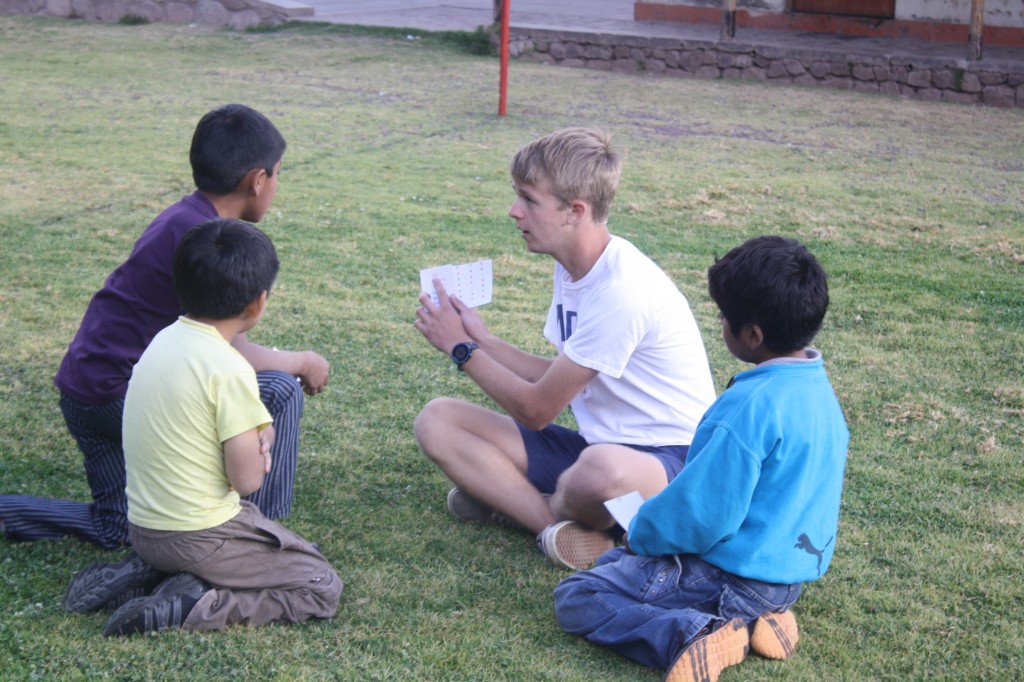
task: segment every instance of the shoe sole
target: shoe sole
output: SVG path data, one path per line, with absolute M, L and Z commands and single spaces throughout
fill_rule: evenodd
M 681 653 L 666 675 L 665 682 L 715 682 L 724 669 L 742 662 L 745 658 L 749 649 L 749 637 L 747 625 L 742 619 L 734 619 L 710 634 L 694 641 Z
M 542 548 L 545 554 L 556 566 L 569 570 L 581 570 L 590 568 L 600 556 L 614 547 L 614 542 L 607 533 L 586 528 L 575 522 L 565 521 L 557 524 L 544 534 Z
M 791 657 L 795 652 L 795 647 L 799 638 L 799 632 L 795 617 L 791 611 L 787 611 L 779 613 L 766 613 L 759 617 L 755 623 L 750 640 L 751 651 L 765 658 L 776 660 L 785 660 Z
M 74 613 L 87 613 L 103 609 L 113 610 L 133 599 L 145 595 L 168 576 L 147 566 L 136 556 L 114 563 L 97 562 L 88 566 L 75 575 L 67 588 L 63 604 L 66 611 Z

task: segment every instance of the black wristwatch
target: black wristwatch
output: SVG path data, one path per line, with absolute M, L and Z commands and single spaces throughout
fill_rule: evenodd
M 473 350 L 479 347 L 477 343 L 470 341 L 457 343 L 451 351 L 450 356 L 457 369 L 463 372 L 463 366 L 471 358 Z

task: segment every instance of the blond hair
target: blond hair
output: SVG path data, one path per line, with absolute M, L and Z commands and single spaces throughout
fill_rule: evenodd
M 621 174 L 621 157 L 610 145 L 611 135 L 603 130 L 574 127 L 557 131 L 536 140 L 520 149 L 513 158 L 510 167 L 512 178 L 516 183 L 537 186 L 545 179 L 550 185 L 550 191 L 566 206 L 576 199 L 584 200 L 590 205 L 595 222 L 602 223 L 607 221 Z

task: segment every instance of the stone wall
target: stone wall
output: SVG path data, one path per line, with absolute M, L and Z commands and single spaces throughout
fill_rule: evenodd
M 703 79 L 733 79 L 867 91 L 912 98 L 1024 108 L 1024 66 L 1016 62 L 977 61 L 856 54 L 838 51 L 797 49 L 726 42 L 580 33 L 513 27 L 510 39 L 510 55 L 516 58 L 558 65 L 630 73 L 645 72 L 658 75 Z
M 74 18 L 115 23 L 127 17 L 137 17 L 152 22 L 168 22 L 232 28 L 242 30 L 260 25 L 277 25 L 298 16 L 313 15 L 313 8 L 290 0 L 0 0 L 0 14 L 23 16 L 42 16 L 56 18 Z

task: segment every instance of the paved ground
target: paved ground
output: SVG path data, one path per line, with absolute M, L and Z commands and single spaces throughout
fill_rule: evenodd
M 510 0 L 511 26 L 540 27 L 557 30 L 712 40 L 719 39 L 719 27 L 715 25 L 691 25 L 663 22 L 638 22 L 633 20 L 633 0 Z M 474 30 L 478 27 L 492 23 L 493 0 L 322 0 L 297 0 L 314 8 L 314 15 L 302 19 L 347 24 L 414 28 L 426 30 Z M 966 45 L 943 43 L 745 29 L 738 28 L 736 42 L 814 49 L 839 50 L 854 53 L 898 55 L 962 59 L 966 57 Z M 1024 48 L 985 47 L 985 59 L 1024 63 Z
M 417 28 L 428 30 L 460 30 L 473 31 L 479 26 L 492 24 L 493 18 L 493 0 L 354 0 L 298 0 L 315 8 L 315 15 L 308 19 L 338 23 Z M 590 31 L 615 29 L 633 22 L 633 0 L 511 0 L 510 11 L 513 24 L 559 28 L 573 27 L 579 30 Z

